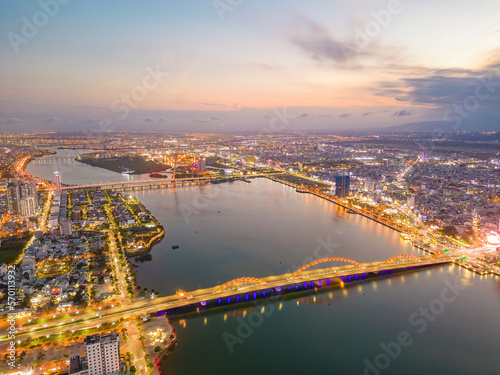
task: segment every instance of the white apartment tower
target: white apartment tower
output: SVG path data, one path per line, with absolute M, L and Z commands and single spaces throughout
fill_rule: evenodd
M 54 180 L 55 188 L 56 192 L 58 192 L 62 191 L 62 186 L 61 177 L 59 173 L 60 172 L 54 172 Z
M 99 334 L 87 336 L 84 341 L 86 345 L 86 352 L 88 367 L 88 375 L 107 375 L 119 372 L 120 366 L 119 336 L 117 332 L 113 332 L 102 336 Z

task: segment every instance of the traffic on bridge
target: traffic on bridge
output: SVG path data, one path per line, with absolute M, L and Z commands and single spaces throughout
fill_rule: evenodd
M 453 262 L 453 258 L 445 254 L 437 253 L 433 255 L 418 257 L 404 254 L 396 256 L 384 261 L 367 263 L 362 264 L 347 258 L 325 258 L 310 263 L 292 273 L 261 278 L 245 277 L 232 280 L 218 286 L 188 292 L 179 289 L 176 294 L 147 301 L 141 301 L 119 306 L 115 306 L 94 316 L 80 316 L 78 312 L 49 322 L 32 324 L 28 327 L 20 327 L 19 340 L 23 340 L 29 337 L 48 336 L 61 333 L 67 330 L 74 330 L 88 328 L 94 328 L 108 322 L 115 322 L 122 318 L 166 310 L 174 314 L 176 309 L 183 308 L 194 310 L 198 308 L 209 308 L 224 304 L 238 303 L 263 298 L 277 292 L 292 292 L 325 286 L 343 285 L 352 281 L 360 281 L 371 278 L 446 264 Z M 309 270 L 307 269 L 325 262 L 343 262 L 349 265 Z M 4 336 L 0 340 L 4 341 L 8 338 Z

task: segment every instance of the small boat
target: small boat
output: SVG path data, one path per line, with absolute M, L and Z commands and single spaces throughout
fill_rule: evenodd
M 178 245 L 174 245 L 173 247 L 172 245 L 172 249 L 174 249 L 174 250 L 179 248 L 179 246 Z
M 125 174 L 131 174 L 135 172 L 132 170 L 128 170 L 128 169 L 123 171 L 120 173 Z
M 357 212 L 351 209 L 349 209 L 348 208 L 347 213 L 352 214 L 357 214 Z

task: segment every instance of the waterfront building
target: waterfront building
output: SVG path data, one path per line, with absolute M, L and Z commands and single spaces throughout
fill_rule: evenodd
M 115 331 L 106 335 L 94 334 L 96 335 L 87 336 L 84 340 L 86 346 L 86 350 L 88 367 L 88 375 L 106 375 L 119 372 L 120 364 L 119 335 Z
M 335 179 L 335 195 L 338 197 L 344 197 L 349 196 L 350 188 L 350 178 L 349 174 L 341 174 L 343 175 L 336 176 Z
M 54 172 L 54 178 L 55 188 L 56 192 L 58 192 L 62 191 L 62 186 L 61 177 L 58 171 Z

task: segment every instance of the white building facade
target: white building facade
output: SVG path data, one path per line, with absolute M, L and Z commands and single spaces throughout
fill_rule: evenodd
M 100 334 L 88 336 L 85 339 L 88 368 L 88 375 L 106 375 L 120 372 L 120 364 L 119 335 L 115 331 L 106 335 L 100 335 Z

